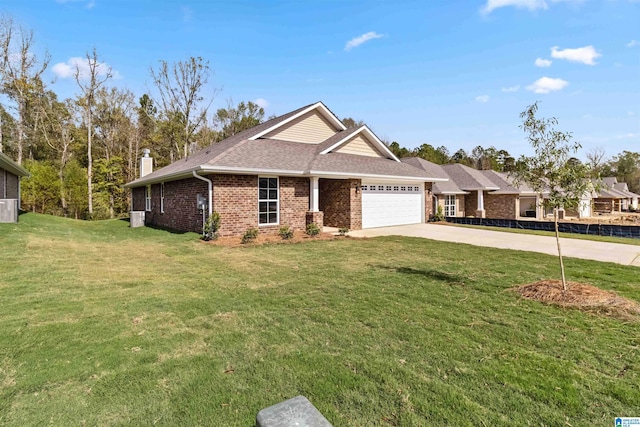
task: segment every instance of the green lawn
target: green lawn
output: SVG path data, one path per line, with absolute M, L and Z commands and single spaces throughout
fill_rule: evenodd
M 233 248 L 216 247 L 200 242 L 195 234 L 176 234 L 147 228 L 129 229 L 124 221 L 81 222 L 26 213 L 18 225 L 0 224 L 0 426 L 43 425 L 165 425 L 253 426 L 258 410 L 302 393 L 336 426 L 514 426 L 612 426 L 615 416 L 640 416 L 640 323 L 602 317 L 523 300 L 507 288 L 557 275 L 557 259 L 550 256 L 399 237 Z M 639 268 L 566 258 L 568 279 L 588 282 L 640 301 Z

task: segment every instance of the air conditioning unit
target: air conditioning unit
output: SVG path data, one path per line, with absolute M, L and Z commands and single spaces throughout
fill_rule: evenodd
M 19 212 L 17 199 L 0 199 L 0 223 L 9 223 L 18 222 L 18 216 Z
M 133 228 L 137 227 L 141 227 L 145 225 L 145 211 L 130 211 L 130 227 Z

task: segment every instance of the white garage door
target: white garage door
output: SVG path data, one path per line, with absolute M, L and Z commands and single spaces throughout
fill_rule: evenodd
M 369 228 L 408 224 L 421 223 L 423 215 L 422 211 L 424 193 L 423 188 L 423 184 L 371 183 L 366 183 L 362 185 L 362 228 Z

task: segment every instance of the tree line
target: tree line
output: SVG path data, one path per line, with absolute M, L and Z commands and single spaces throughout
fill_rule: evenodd
M 477 145 L 470 153 L 462 148 L 450 155 L 448 148 L 441 146 L 436 148 L 429 144 L 425 143 L 413 149 L 408 149 L 395 142 L 388 144 L 391 151 L 398 157 L 419 157 L 439 165 L 459 163 L 480 170 L 494 170 L 500 172 L 515 173 L 520 167 L 521 158 L 517 159 L 510 155 L 508 151 L 503 149 L 498 149 L 493 146 L 486 148 Z M 624 150 L 623 152 L 608 158 L 602 148 L 596 148 L 585 154 L 586 159 L 584 162 L 574 157 L 568 159 L 569 164 L 580 165 L 584 164 L 589 169 L 589 176 L 595 179 L 602 177 L 616 177 L 619 182 L 626 182 L 631 192 L 640 193 L 640 152 L 636 152 Z
M 142 148 L 150 148 L 156 167 L 161 167 L 187 156 L 191 153 L 265 121 L 264 109 L 252 102 L 235 103 L 228 99 L 226 107 L 214 110 L 210 108 L 219 91 L 208 84 L 213 72 L 207 58 L 190 57 L 172 63 L 162 60 L 149 66 L 150 91 L 139 96 L 116 84 L 112 70 L 94 48 L 74 64 L 73 75 L 76 85 L 75 96 L 61 100 L 43 76 L 50 65 L 50 55 L 46 52 L 39 56 L 33 31 L 18 24 L 10 16 L 1 16 L 0 21 L 0 150 L 30 171 L 31 177 L 22 181 L 22 209 L 83 219 L 112 218 L 127 215 L 129 208 L 129 194 L 122 186 L 138 176 L 138 160 Z M 462 149 L 450 154 L 446 147 L 435 148 L 427 143 L 410 150 L 393 141 L 388 147 L 399 157 L 417 156 L 439 164 L 460 163 L 476 168 L 511 172 L 518 161 L 505 150 L 478 146 L 469 153 Z M 640 192 L 640 154 L 626 151 L 607 160 L 602 152 L 593 152 L 588 165 L 604 176 L 611 175 L 628 182 L 633 191 Z M 346 126 L 359 126 L 363 122 L 345 118 Z
M 157 167 L 162 167 L 195 151 L 262 122 L 264 118 L 264 109 L 252 102 L 241 102 L 236 105 L 230 99 L 225 107 L 212 112 L 210 106 L 220 90 L 208 86 L 212 72 L 209 61 L 201 57 L 191 57 L 172 63 L 162 60 L 148 68 L 153 90 L 138 97 L 128 89 L 116 86 L 111 69 L 94 48 L 74 64 L 73 75 L 77 89 L 74 97 L 61 100 L 43 76 L 50 64 L 50 54 L 38 55 L 33 31 L 18 24 L 10 16 L 1 16 L 0 21 L 0 150 L 30 171 L 31 177 L 22 181 L 22 208 L 43 213 L 81 218 L 112 218 L 124 215 L 129 211 L 129 196 L 122 186 L 138 176 L 138 156 L 142 148 L 150 148 Z

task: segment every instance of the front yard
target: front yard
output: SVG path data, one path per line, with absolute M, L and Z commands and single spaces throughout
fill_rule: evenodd
M 612 318 L 525 301 L 508 289 L 516 285 L 558 276 L 556 257 L 409 238 L 348 239 L 294 244 L 227 248 L 199 242 L 196 234 L 176 234 L 154 229 L 129 229 L 124 221 L 81 222 L 33 214 L 22 215 L 19 224 L 0 224 L 0 425 L 170 425 L 253 426 L 258 410 L 302 393 L 336 426 L 548 425 L 611 426 L 616 416 L 640 416 L 640 321 Z M 618 292 L 622 296 L 640 301 L 639 268 L 571 259 L 565 259 L 568 278 Z

